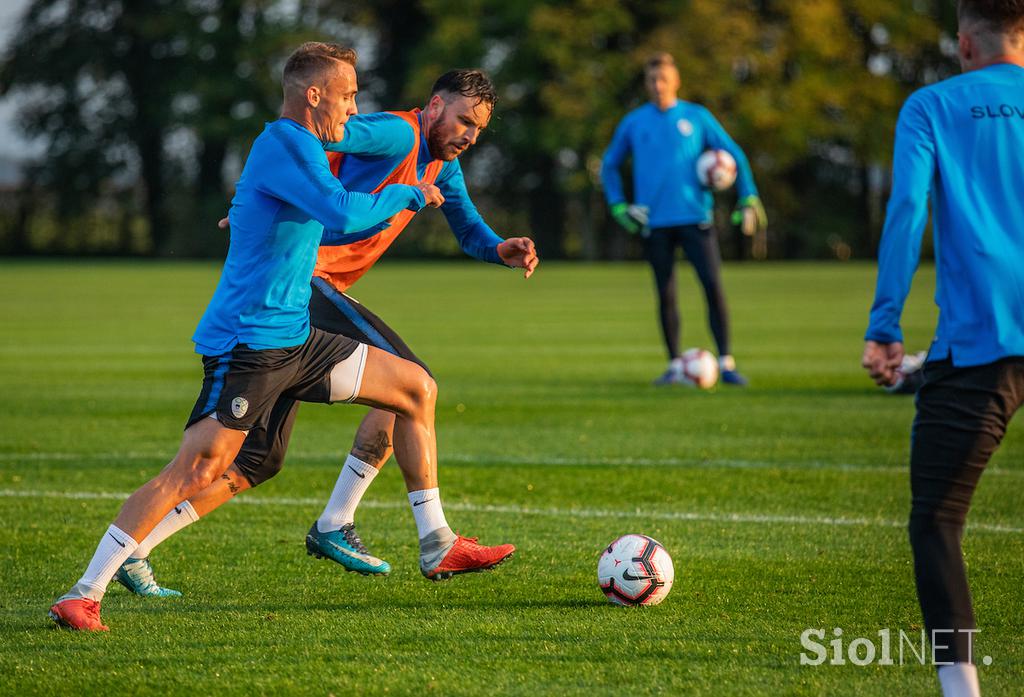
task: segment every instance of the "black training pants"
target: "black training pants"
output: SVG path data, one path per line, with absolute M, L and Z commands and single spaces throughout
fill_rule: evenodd
M 937 637 L 935 657 L 938 662 L 967 662 L 971 636 L 963 631 L 976 628 L 961 546 L 964 525 L 971 499 L 982 472 L 1004 436 L 1010 420 L 1024 399 L 1024 357 L 1013 357 L 977 367 L 955 368 L 949 360 L 925 363 L 925 382 L 916 395 L 917 412 L 912 431 L 911 456 L 912 506 L 909 527 L 918 595 L 929 637 Z
M 653 270 L 658 298 L 660 323 L 670 360 L 679 356 L 680 321 L 677 298 L 675 268 L 676 247 L 681 246 L 694 269 L 703 287 L 707 304 L 708 321 L 720 355 L 730 355 L 728 312 L 720 275 L 720 253 L 716 232 L 710 224 L 653 228 L 645 241 L 645 252 Z

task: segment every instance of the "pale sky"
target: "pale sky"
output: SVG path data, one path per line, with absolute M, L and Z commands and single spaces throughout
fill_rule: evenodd
M 0 158 L 21 159 L 26 155 L 26 144 L 14 129 L 14 122 L 16 106 L 13 99 L 3 98 L 0 102 Z M 31 0 L 1 0 L 0 5 L 0 49 L 6 52 L 14 32 L 17 28 L 18 22 Z

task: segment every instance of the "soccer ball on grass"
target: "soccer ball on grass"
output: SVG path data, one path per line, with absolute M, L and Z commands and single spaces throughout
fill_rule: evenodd
M 653 538 L 636 534 L 627 534 L 613 541 L 601 555 L 598 565 L 598 580 L 601 590 L 613 604 L 629 606 L 657 605 L 667 596 L 673 585 L 674 570 L 671 558 L 663 546 Z
M 701 389 L 709 389 L 717 383 L 719 375 L 719 368 L 717 360 L 709 351 L 698 348 L 691 348 L 682 353 L 682 376 L 689 383 Z

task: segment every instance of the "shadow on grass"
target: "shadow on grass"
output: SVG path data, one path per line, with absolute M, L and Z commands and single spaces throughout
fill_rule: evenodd
M 108 616 L 116 625 L 131 615 L 145 615 L 163 620 L 179 616 L 208 615 L 212 622 L 225 613 L 245 615 L 253 619 L 278 620 L 278 613 L 289 616 L 306 612 L 355 614 L 393 610 L 419 611 L 440 610 L 493 610 L 505 612 L 518 609 L 534 610 L 589 610 L 602 607 L 616 608 L 603 599 L 532 599 L 514 600 L 498 597 L 490 599 L 477 598 L 422 600 L 377 600 L 362 602 L 351 601 L 304 603 L 298 600 L 291 602 L 285 600 L 265 603 L 237 602 L 205 603 L 174 600 L 140 602 L 137 606 L 112 608 L 104 614 L 104 621 L 108 623 Z M 46 632 L 47 637 L 57 633 L 78 634 L 58 627 L 46 616 L 45 609 L 38 612 L 25 608 L 8 614 L 0 626 L 5 634 Z
M 361 613 L 371 611 L 385 611 L 391 609 L 411 610 L 452 609 L 478 610 L 483 609 L 505 610 L 516 609 L 562 610 L 585 609 L 611 605 L 603 599 L 527 599 L 519 600 L 497 597 L 492 599 L 468 598 L 418 599 L 393 599 L 357 601 L 319 602 L 312 603 L 281 601 L 263 603 L 171 604 L 141 607 L 137 609 L 120 609 L 118 613 L 140 611 L 148 614 L 161 615 L 232 612 L 269 615 L 274 613 L 327 612 Z

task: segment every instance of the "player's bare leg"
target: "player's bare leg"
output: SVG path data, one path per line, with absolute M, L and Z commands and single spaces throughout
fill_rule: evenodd
M 306 537 L 307 552 L 318 558 L 327 558 L 338 563 L 347 570 L 368 575 L 386 575 L 391 570 L 390 563 L 370 554 L 356 531 L 354 516 L 356 508 L 378 473 L 393 451 L 393 434 L 396 415 L 381 409 L 373 408 L 363 419 L 358 429 L 352 450 L 346 458 L 325 508 L 319 518 L 312 524 Z
M 394 414 L 380 409 L 371 409 L 364 418 L 357 429 L 350 455 L 379 470 L 387 461 L 393 452 L 393 433 L 395 418 Z M 419 462 L 398 462 L 408 492 L 437 487 L 438 482 L 437 468 Z
M 395 357 L 369 346 L 359 397 L 352 401 L 373 406 L 360 425 L 351 452 L 326 509 L 307 535 L 307 548 L 311 554 L 333 559 L 349 570 L 367 574 L 386 574 L 391 566 L 368 553 L 355 533 L 351 515 L 373 477 L 395 450 L 394 433 L 405 434 L 404 446 L 398 445 L 398 461 L 405 480 L 423 549 L 433 558 L 420 565 L 425 573 L 436 568 L 458 541 L 460 552 L 471 549 L 470 559 L 439 574 L 489 568 L 506 559 L 514 548 L 510 544 L 493 548 L 481 547 L 452 533 L 446 522 L 437 492 L 437 465 L 433 421 L 436 386 L 428 374 L 416 364 Z M 156 585 L 147 557 L 151 550 L 166 538 L 211 512 L 253 485 L 233 463 L 206 488 L 174 507 L 140 545 L 134 557 L 118 573 L 118 581 L 139 595 L 166 597 L 179 594 Z M 477 568 L 461 568 L 469 564 Z
M 419 469 L 436 472 L 436 443 L 433 426 L 436 385 L 430 376 L 420 365 L 369 346 L 358 395 L 354 402 L 374 407 L 357 437 L 360 453 L 374 464 L 352 455 L 347 458 L 324 514 L 312 524 L 306 538 L 307 552 L 315 557 L 332 559 L 347 570 L 367 575 L 383 575 L 390 572 L 390 564 L 370 554 L 356 532 L 353 518 L 356 505 L 393 448 L 400 462 L 413 463 Z M 380 409 L 387 409 L 389 413 L 383 417 Z
M 427 373 L 417 365 L 368 346 L 365 366 L 362 372 L 359 395 L 352 401 L 393 410 L 400 416 L 375 409 L 371 413 L 386 415 L 381 420 L 388 429 L 398 432 L 400 457 L 412 459 L 419 471 L 436 473 L 436 447 L 434 443 L 433 412 L 436 387 Z M 202 490 L 185 499 L 179 499 L 157 526 L 151 536 L 143 540 L 134 556 L 117 572 L 118 581 L 138 595 L 163 597 L 180 594 L 157 585 L 147 557 L 155 546 L 171 535 L 209 513 L 252 486 L 236 465 L 232 464 Z M 387 574 L 391 565 L 368 554 L 351 525 L 317 530 L 315 524 L 307 538 L 307 548 L 311 554 L 332 558 L 350 570 L 366 574 Z M 346 371 L 352 366 L 345 363 L 336 366 L 338 394 L 334 394 L 336 373 L 332 373 L 332 401 L 350 401 L 353 376 Z M 391 437 L 389 433 L 387 455 L 391 452 Z
M 383 351 L 370 348 L 386 360 L 371 361 L 369 355 L 359 397 L 356 402 L 375 407 L 362 422 L 350 455 L 324 513 L 311 530 L 312 535 L 326 516 L 330 522 L 341 512 L 351 516 L 368 483 L 356 477 L 361 473 L 369 480 L 384 463 L 393 448 L 407 486 L 410 504 L 416 521 L 420 546 L 420 567 L 425 576 L 434 580 L 446 579 L 455 574 L 492 568 L 506 559 L 515 551 L 512 545 L 489 547 L 477 545 L 475 539 L 461 537 L 452 532 L 445 518 L 438 489 L 436 449 L 433 426 L 436 385 L 428 373 L 415 363 L 399 360 Z M 401 384 L 411 378 L 410 389 L 412 412 L 405 413 L 381 402 L 377 391 L 380 384 Z M 430 450 L 422 450 L 422 437 L 429 434 Z M 376 410 L 384 407 L 391 414 L 381 414 Z M 358 456 L 368 457 L 372 463 Z M 348 476 L 349 468 L 355 474 Z
M 144 538 L 174 505 L 193 496 L 206 488 L 225 472 L 232 463 L 247 433 L 223 427 L 215 418 L 205 418 L 195 423 L 185 431 L 183 443 L 176 457 L 155 477 L 130 496 L 123 506 L 114 524 L 133 537 Z
M 139 543 L 177 503 L 197 493 L 208 486 L 228 468 L 240 448 L 246 432 L 227 429 L 213 418 L 204 418 L 187 428 L 177 455 L 158 475 L 134 492 L 124 504 L 118 516 L 102 538 L 84 575 L 50 610 L 50 615 L 59 625 L 75 629 L 106 631 L 99 617 L 99 606 L 108 585 L 117 570 L 135 551 Z
M 180 591 L 160 586 L 155 579 L 153 568 L 148 559 L 153 549 L 167 538 L 212 512 L 241 492 L 253 486 L 234 463 L 228 469 L 203 490 L 174 506 L 167 514 L 139 544 L 137 548 L 116 573 L 114 579 L 134 594 L 143 597 L 180 597 Z

